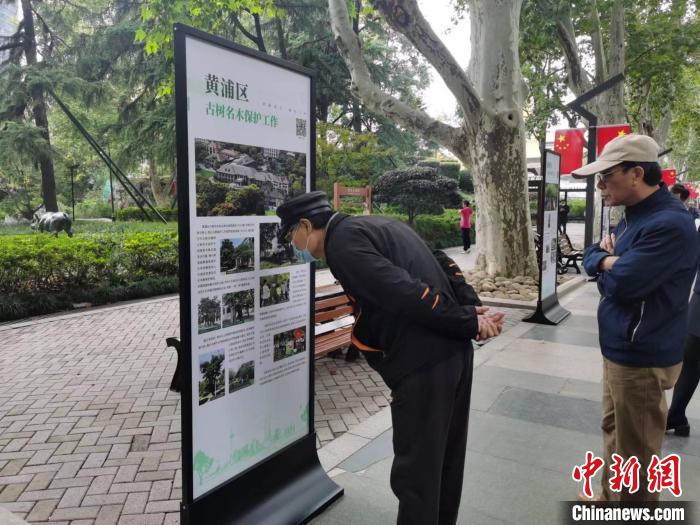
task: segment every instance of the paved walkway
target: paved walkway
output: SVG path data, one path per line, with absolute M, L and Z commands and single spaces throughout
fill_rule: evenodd
M 570 479 L 573 466 L 582 463 L 587 450 L 601 454 L 600 412 L 602 360 L 598 344 L 596 313 L 598 295 L 594 284 L 590 283 L 571 293 L 562 302 L 573 314 L 559 326 L 553 327 L 522 323 L 476 351 L 469 434 L 462 502 L 459 523 L 479 525 L 502 524 L 545 524 L 564 523 L 559 517 L 559 502 L 573 499 L 580 487 Z M 345 488 L 345 496 L 314 521 L 314 525 L 386 524 L 395 522 L 397 502 L 389 487 L 389 476 L 392 458 L 390 409 L 385 409 L 320 450 L 319 457 L 336 481 Z M 676 452 L 682 456 L 682 500 L 696 500 L 700 491 L 700 438 L 695 432 L 690 438 L 666 437 L 664 453 Z M 700 429 L 700 400 L 697 395 L 688 409 L 692 428 Z
M 32 523 L 50 523 L 61 525 L 94 525 L 177 524 L 181 491 L 180 397 L 168 390 L 175 364 L 175 353 L 165 347 L 164 338 L 178 333 L 178 298 L 172 297 L 0 326 L 0 505 Z M 349 364 L 341 357 L 319 359 L 316 368 L 316 425 L 319 448 L 387 406 L 390 392 L 363 359 Z M 515 326 L 526 310 L 508 310 L 508 326 Z

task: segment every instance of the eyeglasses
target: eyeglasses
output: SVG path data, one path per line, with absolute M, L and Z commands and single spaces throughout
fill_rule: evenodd
M 618 165 L 608 170 L 596 174 L 596 184 L 604 186 L 608 184 L 613 175 L 617 172 L 620 171 Z M 626 171 L 623 168 L 622 171 Z
M 293 237 L 296 230 L 299 226 L 299 224 L 295 224 L 297 225 L 292 226 L 289 230 L 285 236 L 285 240 L 287 243 L 291 243 Z

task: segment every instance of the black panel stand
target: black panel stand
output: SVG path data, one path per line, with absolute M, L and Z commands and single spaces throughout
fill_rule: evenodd
M 256 465 L 254 469 L 192 503 L 189 507 L 183 505 L 181 515 L 182 525 L 293 525 L 306 523 L 343 495 L 344 491 L 329 478 L 318 460 L 315 444 L 315 436 L 311 434 L 261 464 Z
M 570 312 L 561 306 L 558 301 L 555 282 L 554 293 L 542 300 L 542 269 L 544 264 L 544 260 L 547 256 L 544 244 L 545 193 L 547 181 L 547 157 L 552 156 L 559 157 L 559 154 L 550 150 L 542 149 L 542 164 L 541 169 L 542 181 L 539 186 L 538 203 L 538 229 L 541 245 L 539 267 L 539 283 L 538 300 L 536 310 L 530 317 L 523 319 L 523 322 L 551 325 L 557 325 L 563 320 L 570 315 Z M 557 224 L 555 224 L 555 231 L 558 237 L 558 212 L 557 214 Z M 557 211 L 558 209 L 558 197 L 557 199 Z
M 345 492 L 328 477 L 318 459 L 314 426 L 314 348 L 313 341 L 314 289 L 314 264 L 309 267 L 310 297 L 309 316 L 311 320 L 309 376 L 308 434 L 195 500 L 193 496 L 193 465 L 192 354 L 191 314 L 190 219 L 190 182 L 188 151 L 189 143 L 187 114 L 188 110 L 186 63 L 186 38 L 192 38 L 308 76 L 310 80 L 310 137 L 316 137 L 314 115 L 315 80 L 313 71 L 247 48 L 183 25 L 175 24 L 175 79 L 177 154 L 179 214 L 180 284 L 180 359 L 182 380 L 182 461 L 183 501 L 181 505 L 181 525 L 295 525 L 308 522 Z M 311 190 L 315 189 L 315 140 L 310 141 L 310 175 Z

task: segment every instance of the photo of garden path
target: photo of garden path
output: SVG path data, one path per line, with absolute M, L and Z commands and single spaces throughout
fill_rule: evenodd
M 279 223 L 260 223 L 260 269 L 266 269 L 275 268 L 299 263 L 295 256 L 291 243 L 280 242 L 278 238 L 280 227 Z
M 251 386 L 255 383 L 255 360 L 242 363 L 238 369 L 229 368 L 229 393 L 233 393 L 246 387 Z
M 250 271 L 254 270 L 254 237 L 223 239 L 220 242 L 219 256 L 220 254 L 220 272 L 226 274 L 230 274 Z

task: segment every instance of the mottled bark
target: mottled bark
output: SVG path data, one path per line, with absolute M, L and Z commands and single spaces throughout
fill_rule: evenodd
M 463 110 L 465 119 L 460 129 L 449 126 L 383 93 L 372 81 L 361 53 L 359 41 L 351 28 L 345 0 L 329 0 L 330 19 L 338 47 L 350 70 L 354 90 L 365 105 L 384 114 L 399 124 L 441 144 L 473 169 L 476 198 L 479 214 L 476 218 L 478 265 L 492 275 L 536 275 L 536 265 L 528 205 L 525 148 L 526 135 L 522 118 L 523 91 L 518 52 L 521 0 L 470 0 L 470 13 L 473 56 L 469 75 L 464 72 L 424 19 L 414 0 L 379 0 L 374 4 L 394 29 L 405 35 L 436 69 L 452 92 Z

